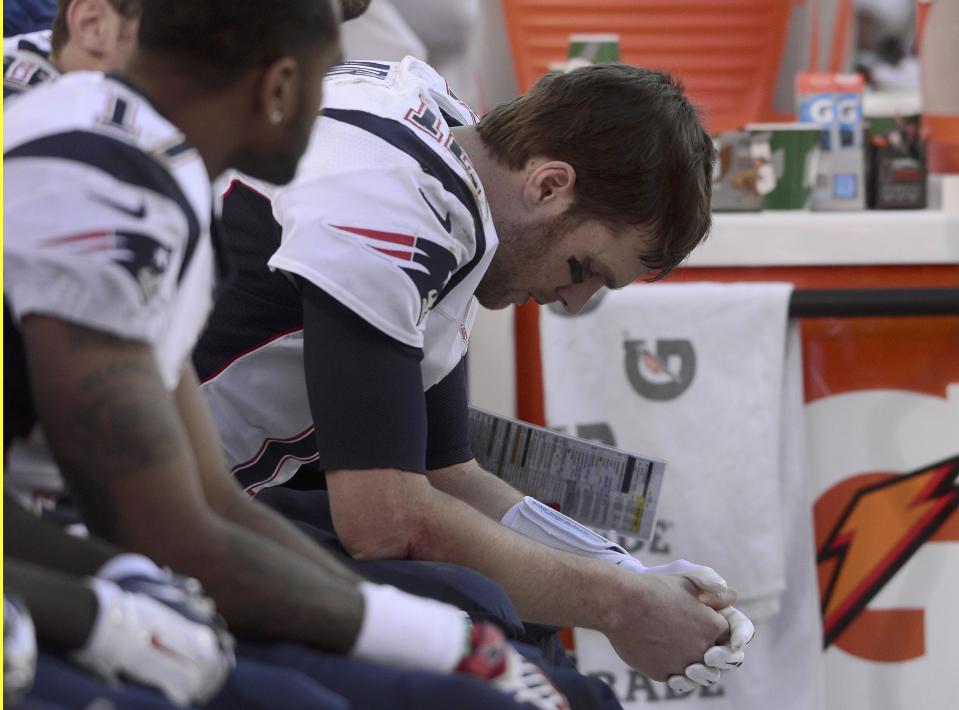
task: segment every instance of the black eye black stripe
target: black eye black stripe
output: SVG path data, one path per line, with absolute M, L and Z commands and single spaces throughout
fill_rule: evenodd
M 571 278 L 572 282 L 576 284 L 583 283 L 584 281 L 584 272 L 582 264 L 574 257 L 570 257 L 567 261 L 569 265 Z

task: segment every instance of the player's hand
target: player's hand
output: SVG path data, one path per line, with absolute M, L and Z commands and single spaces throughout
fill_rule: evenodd
M 683 675 L 673 675 L 666 680 L 671 689 L 679 693 L 691 692 L 697 685 L 708 687 L 717 683 L 723 670 L 730 670 L 740 667 L 744 661 L 744 646 L 750 642 L 755 632 L 755 627 L 744 614 L 733 607 L 729 606 L 716 611 L 727 619 L 729 626 L 728 639 L 725 644 L 712 646 L 704 653 L 703 663 L 694 663 L 686 668 Z
M 683 675 L 672 675 L 666 681 L 673 691 L 680 693 L 687 693 L 699 686 L 707 687 L 718 683 L 722 670 L 730 670 L 740 667 L 744 661 L 744 646 L 751 640 L 755 630 L 753 624 L 740 612 L 731 606 L 718 611 L 729 621 L 730 627 L 729 639 L 725 644 L 713 646 L 705 652 L 703 663 L 692 664 L 686 668 Z
M 158 596 L 125 591 L 112 582 L 92 577 L 89 582 L 98 599 L 99 608 L 92 632 L 85 646 L 71 655 L 74 661 L 107 679 L 124 678 L 159 689 L 172 701 L 181 705 L 205 703 L 220 690 L 234 664 L 232 638 L 218 620 L 207 622 L 191 619 L 164 601 L 164 595 L 177 604 L 183 601 L 183 594 L 174 588 L 154 590 Z
M 623 661 L 632 668 L 654 680 L 665 681 L 670 675 L 683 673 L 690 665 L 703 662 L 705 652 L 729 633 L 728 619 L 699 600 L 700 589 L 685 577 L 670 575 L 624 573 L 617 577 L 619 597 L 622 601 L 615 610 L 610 628 L 602 629 Z M 716 593 L 716 603 L 728 606 L 734 596 Z
M 494 625 L 486 622 L 479 622 L 474 625 L 471 631 L 469 650 L 455 670 L 481 678 L 508 695 L 518 704 L 528 704 L 539 710 L 569 710 L 568 701 L 539 667 L 510 646 L 501 630 Z
M 668 680 L 670 687 L 676 692 L 688 692 L 698 685 L 709 686 L 719 681 L 720 671 L 738 668 L 744 661 L 743 647 L 751 640 L 756 629 L 746 616 L 728 604 L 728 595 L 735 595 L 734 591 L 729 590 L 726 581 L 712 568 L 680 559 L 660 566 L 648 567 L 631 557 L 619 566 L 641 573 L 681 575 L 692 581 L 701 591 L 698 596 L 701 602 L 717 610 L 729 623 L 728 640 L 725 644 L 713 646 L 707 650 L 701 663 L 692 664 L 685 669 L 684 675 L 673 675 Z

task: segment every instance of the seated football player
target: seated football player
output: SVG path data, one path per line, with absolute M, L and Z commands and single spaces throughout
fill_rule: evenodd
M 224 198 L 224 240 L 238 265 L 238 278 L 219 301 L 194 357 L 234 478 L 251 494 L 282 499 L 284 508 L 333 534 L 355 560 L 408 559 L 466 565 L 501 584 L 525 622 L 586 627 L 603 631 L 629 666 L 684 691 L 717 682 L 721 670 L 738 666 L 754 627 L 730 605 L 735 597 L 715 570 L 683 561 L 649 570 L 617 546 L 509 486 L 477 466 L 468 447 L 465 354 L 478 303 L 490 309 L 528 301 L 557 302 L 576 313 L 597 290 L 662 277 L 685 258 L 710 229 L 712 142 L 680 88 L 660 72 L 613 63 L 545 77 L 526 94 L 479 119 L 451 93 L 443 77 L 411 57 L 402 62 L 350 61 L 331 69 L 325 83 L 326 105 L 295 181 L 280 189 L 239 174 Z M 277 485 L 326 489 L 315 509 L 294 491 L 272 492 Z

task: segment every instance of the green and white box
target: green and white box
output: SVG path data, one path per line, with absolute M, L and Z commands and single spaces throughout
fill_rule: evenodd
M 578 60 L 585 64 L 594 64 L 616 62 L 620 62 L 620 35 L 613 33 L 605 34 L 571 34 L 569 40 L 568 60 L 572 61 Z

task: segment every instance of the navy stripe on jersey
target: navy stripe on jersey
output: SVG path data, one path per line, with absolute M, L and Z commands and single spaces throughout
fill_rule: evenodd
M 234 468 L 233 472 L 236 479 L 244 489 L 269 481 L 278 471 L 280 466 L 284 461 L 292 459 L 305 463 L 316 461 L 319 455 L 313 435 L 314 431 L 312 426 L 303 432 L 287 439 L 269 439 L 265 441 L 256 455 L 250 460 Z
M 17 49 L 31 52 L 39 56 L 45 60 L 49 60 L 50 52 L 44 48 L 29 39 L 20 39 L 17 45 Z
M 100 170 L 120 181 L 161 194 L 176 203 L 185 216 L 188 227 L 188 239 L 178 277 L 178 281 L 182 279 L 198 243 L 200 235 L 200 224 L 192 206 L 176 180 L 157 160 L 133 145 L 105 135 L 83 131 L 70 131 L 40 138 L 15 147 L 4 154 L 4 160 L 14 160 L 20 158 L 54 158 L 74 161 Z
M 363 61 L 347 61 L 334 64 L 326 74 L 327 77 L 346 74 L 357 75 L 369 77 L 384 80 L 388 77 L 392 65 L 379 62 Z
M 192 145 L 185 140 L 183 140 L 162 151 L 163 156 L 170 159 L 177 157 L 191 150 L 192 150 Z
M 423 171 L 437 179 L 449 193 L 456 197 L 467 209 L 473 218 L 477 247 L 473 258 L 456 272 L 442 290 L 436 303 L 440 302 L 446 294 L 452 291 L 476 266 L 482 259 L 486 250 L 486 238 L 480 211 L 471 191 L 462 178 L 436 153 L 416 136 L 411 129 L 392 119 L 357 110 L 327 108 L 323 112 L 323 116 L 366 130 L 407 154 L 419 163 Z M 445 275 L 431 269 L 438 278 L 437 287 L 438 291 Z
M 440 110 L 441 114 L 449 127 L 460 127 L 464 125 L 464 124 L 449 113 L 441 108 Z

